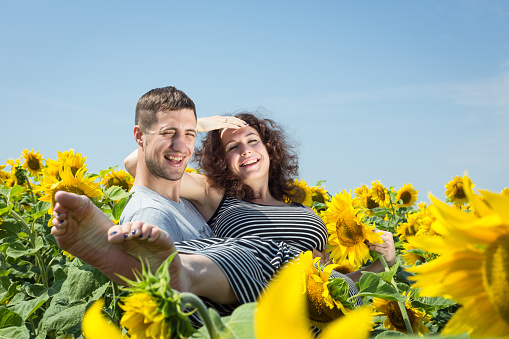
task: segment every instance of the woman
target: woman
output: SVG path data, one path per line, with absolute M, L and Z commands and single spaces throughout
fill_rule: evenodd
M 317 250 L 323 253 L 327 242 L 327 229 L 321 220 L 310 208 L 297 204 L 283 202 L 292 200 L 292 183 L 297 174 L 298 162 L 296 155 L 286 141 L 284 132 L 271 120 L 258 118 L 251 114 L 243 113 L 235 116 L 249 125 L 235 129 L 211 130 L 203 141 L 202 148 L 195 153 L 198 163 L 204 174 L 185 173 L 180 190 L 181 196 L 192 202 L 211 227 L 217 237 L 243 239 L 245 246 L 253 246 L 259 250 L 259 238 L 270 243 L 276 254 L 271 262 L 271 267 L 266 267 L 257 274 L 261 276 L 256 282 L 242 281 L 234 287 L 235 279 L 229 279 L 240 302 L 254 301 L 267 281 L 285 261 L 296 256 L 302 251 Z M 179 243 L 179 252 L 196 251 L 217 257 L 229 254 L 227 249 L 215 255 L 219 248 L 214 240 L 195 240 Z M 383 254 L 389 265 L 395 263 L 395 251 L 391 233 L 382 231 L 383 244 L 369 244 L 370 248 Z M 236 271 L 246 263 L 239 263 L 238 267 L 233 267 L 230 273 L 241 280 L 255 274 L 248 271 L 240 273 Z M 133 174 L 137 158 L 132 155 L 125 160 L 126 168 Z M 383 266 L 377 261 L 364 269 L 374 272 L 382 272 Z M 218 126 L 231 117 L 212 117 L 210 121 L 216 121 Z M 362 274 L 358 271 L 348 275 L 356 282 Z M 257 289 L 246 291 L 245 285 L 256 285 Z M 207 128 L 214 129 L 213 124 L 209 123 Z M 244 125 L 239 121 L 239 127 Z

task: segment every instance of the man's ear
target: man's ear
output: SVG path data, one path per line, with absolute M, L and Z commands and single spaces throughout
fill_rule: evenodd
M 136 125 L 134 128 L 134 136 L 135 140 L 138 145 L 138 146 L 143 147 L 144 134 L 140 126 Z

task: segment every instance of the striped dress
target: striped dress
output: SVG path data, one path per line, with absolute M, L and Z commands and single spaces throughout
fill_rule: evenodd
M 253 203 L 230 197 L 224 197 L 217 210 L 208 223 L 215 234 L 217 238 L 184 241 L 176 244 L 180 253 L 197 253 L 208 257 L 218 264 L 226 275 L 236 296 L 241 303 L 254 302 L 266 287 L 269 281 L 281 266 L 302 252 L 316 250 L 322 251 L 326 247 L 328 233 L 325 225 L 321 219 L 313 212 L 301 205 L 272 206 Z M 208 305 L 217 309 L 220 314 L 229 314 L 237 305 L 219 305 L 207 300 Z M 355 285 L 347 277 L 351 290 L 351 295 L 356 292 Z

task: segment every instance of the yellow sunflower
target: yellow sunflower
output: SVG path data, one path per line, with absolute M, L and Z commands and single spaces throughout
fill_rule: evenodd
M 84 337 L 88 339 L 101 339 L 105 338 L 112 339 L 120 339 L 124 338 L 120 329 L 111 322 L 108 321 L 102 314 L 102 308 L 104 305 L 104 301 L 105 300 L 101 299 L 94 302 L 87 310 L 83 318 L 81 326 L 84 334 Z
M 385 318 L 383 325 L 386 329 L 403 333 L 408 334 L 404 319 L 403 318 L 400 307 L 397 301 L 393 301 L 375 297 L 372 302 L 372 306 L 375 311 L 374 315 L 379 316 L 384 316 Z M 408 298 L 405 302 L 405 308 L 414 334 L 425 334 L 429 333 L 429 329 L 426 327 L 425 322 L 429 322 L 431 318 L 428 314 L 426 317 L 425 313 L 411 306 L 411 302 Z
M 378 207 L 389 207 L 390 205 L 390 196 L 388 190 L 380 183 L 380 179 L 372 182 L 370 190 L 369 189 L 370 195 L 372 200 L 380 206 Z
M 8 177 L 5 181 L 5 185 L 12 188 L 16 185 L 27 187 L 27 179 L 21 164 L 21 159 L 16 159 L 10 158 L 6 160 L 7 164 L 11 166 L 11 169 Z
M 362 222 L 363 214 L 359 209 L 353 208 L 351 196 L 349 192 L 344 191 L 332 197 L 331 201 L 327 203 L 328 208 L 319 215 L 326 225 L 329 233 L 328 244 L 331 246 L 326 250 L 331 253 L 331 257 L 334 263 L 339 262 L 347 258 L 349 262 L 352 266 L 360 266 L 365 263 L 368 259 L 372 259 L 369 249 L 365 241 L 373 243 L 382 243 L 380 235 L 374 232 L 374 226 L 368 226 Z
M 196 168 L 196 169 L 192 167 L 187 166 L 185 170 L 185 172 L 192 173 L 198 173 L 199 175 L 200 171 L 200 170 Z
M 402 199 L 402 203 L 400 206 L 398 203 L 397 207 L 406 207 L 414 205 L 414 204 L 417 200 L 418 191 L 414 189 L 412 185 L 410 184 L 404 184 L 397 192 L 396 198 L 396 202 L 397 202 Z
M 131 338 L 155 338 L 153 339 L 165 338 L 168 333 L 168 325 L 163 314 L 159 309 L 156 301 L 150 294 L 141 292 L 136 292 L 123 299 L 123 304 L 119 305 L 125 312 L 120 321 L 120 325 L 126 328 Z
M 404 249 L 402 252 L 401 257 L 403 260 L 405 265 L 412 266 L 414 266 L 418 261 L 422 263 L 425 263 L 430 255 L 425 251 L 414 246 L 407 242 L 406 242 L 402 244 Z
M 295 179 L 292 185 L 292 188 L 290 192 L 290 201 L 295 203 L 299 203 L 311 207 L 312 205 L 312 192 L 311 188 L 307 183 L 307 182 L 303 180 L 299 180 Z
M 102 185 L 107 189 L 113 186 L 118 186 L 127 191 L 131 190 L 134 180 L 134 179 L 127 171 L 123 170 L 117 170 L 109 173 L 103 177 L 102 181 Z
M 501 192 L 501 194 L 509 197 L 509 188 L 504 188 Z
M 336 262 L 336 267 L 333 269 L 338 272 L 346 275 L 347 274 L 352 273 L 360 269 L 362 267 L 360 266 L 352 266 L 348 260 L 341 260 L 343 261 Z
M 318 264 L 320 258 L 313 259 L 312 252 L 308 251 L 299 256 L 300 263 L 304 270 L 304 279 L 307 297 L 310 308 L 310 318 L 313 324 L 322 329 L 326 324 L 347 313 L 354 307 L 354 303 L 349 301 L 348 287 L 346 284 L 346 290 L 341 293 L 336 293 L 337 298 L 334 298 L 329 291 L 329 278 L 332 271 L 337 265 L 331 264 L 321 268 Z M 332 282 L 336 287 L 336 282 Z
M 41 173 L 43 167 L 44 167 L 42 154 L 41 156 L 39 153 L 40 152 L 34 153 L 33 149 L 30 151 L 24 148 L 22 158 L 25 160 L 23 164 L 23 167 L 27 169 L 32 175 L 36 176 L 40 173 Z
M 460 177 L 462 176 L 455 176 L 452 180 L 448 182 L 445 186 L 446 189 L 445 194 L 448 200 L 453 203 L 459 205 L 467 204 L 469 200 L 464 191 L 464 187 L 467 183 L 471 187 L 475 186 L 471 180 L 468 176 Z
M 331 199 L 328 193 L 325 189 L 323 185 L 322 187 L 314 186 L 316 187 L 311 187 L 312 199 L 314 201 L 324 204 Z
M 10 174 L 7 172 L 3 170 L 6 166 L 7 165 L 1 165 L 0 168 L 0 184 L 2 184 L 6 183 L 9 178 L 10 178 Z
M 368 215 L 373 213 L 370 210 L 381 206 L 376 202 L 375 202 L 372 196 L 369 188 L 364 184 L 362 184 L 362 186 L 354 189 L 355 197 L 353 200 L 353 205 L 357 208 L 362 208 L 367 209 L 366 212 Z
M 269 285 L 266 292 L 262 294 L 258 302 L 255 313 L 255 329 L 257 338 L 281 338 L 304 339 L 312 339 L 308 317 L 308 306 L 306 300 L 302 263 L 297 260 L 290 263 L 283 268 Z M 342 338 L 347 339 L 367 339 L 372 328 L 371 317 L 371 311 L 364 307 L 349 313 L 330 323 L 321 334 L 320 339 Z
M 86 169 L 85 161 L 87 157 L 82 157 L 80 153 L 77 153 L 72 149 L 64 152 L 58 151 L 58 160 L 47 159 L 47 168 L 45 168 L 45 175 L 51 175 L 55 177 L 60 181 L 60 170 L 66 165 L 70 168 L 73 175 L 76 175 L 79 169 L 83 168 Z
M 40 187 L 39 191 L 45 194 L 38 200 L 51 202 L 51 207 L 48 212 L 49 214 L 53 214 L 53 208 L 55 204 L 55 194 L 59 191 L 64 191 L 88 196 L 89 198 L 102 196 L 103 194 L 99 183 L 94 183 L 95 178 L 85 178 L 85 168 L 83 167 L 78 170 L 74 176 L 71 169 L 68 165 L 65 165 L 63 169 L 60 169 L 59 176 L 62 180 L 58 180 L 56 177 L 49 175 L 45 175 Z
M 481 192 L 484 202 L 471 191 L 469 179 L 466 175 L 463 179 L 465 196 L 475 208 L 479 216 L 463 212 L 432 197 L 433 204 L 432 211 L 437 219 L 431 227 L 443 237 L 419 238 L 408 239 L 411 244 L 432 253 L 440 254 L 439 258 L 409 270 L 416 273 L 414 286 L 423 288 L 419 294 L 427 296 L 444 296 L 453 300 L 462 305 L 447 324 L 442 333 L 447 334 L 458 334 L 466 332 L 472 337 L 509 337 L 509 197 L 488 192 Z

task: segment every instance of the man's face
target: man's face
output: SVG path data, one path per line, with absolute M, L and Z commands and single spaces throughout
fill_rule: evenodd
M 180 180 L 193 153 L 195 144 L 196 130 L 196 119 L 194 113 L 191 109 L 184 109 L 176 111 L 163 111 L 157 113 L 157 122 L 150 127 L 149 131 L 144 131 L 144 140 L 143 145 L 145 162 L 150 172 L 156 177 L 174 181 Z

